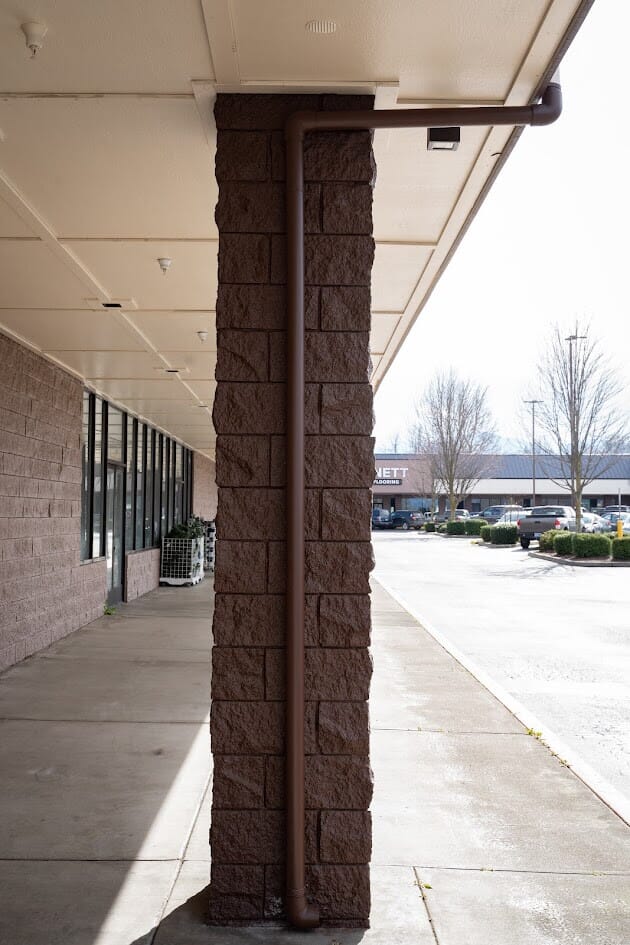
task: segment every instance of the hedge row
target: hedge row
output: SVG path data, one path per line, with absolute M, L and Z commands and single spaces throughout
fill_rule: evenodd
M 574 555 L 578 558 L 608 558 L 611 554 L 611 541 L 608 536 L 599 534 L 576 534 L 564 531 L 553 533 L 553 550 L 559 555 L 563 556 Z M 630 559 L 630 548 L 625 548 L 617 553 L 622 556 L 627 553 Z M 630 538 L 626 540 L 630 546 Z
M 612 538 L 612 557 L 616 560 L 630 560 L 630 537 L 624 537 L 620 538 Z
M 518 537 L 517 526 L 510 524 L 504 525 L 483 525 L 480 530 L 481 537 L 484 542 L 499 545 L 511 545 L 516 543 Z
M 446 533 L 449 535 L 466 535 L 465 524 L 463 521 L 450 521 L 446 523 Z
M 573 536 L 573 550 L 576 557 L 580 558 L 603 557 L 610 557 L 611 553 L 611 540 L 606 535 L 598 534 L 577 534 Z
M 434 522 L 427 522 L 424 527 L 426 532 L 431 533 L 436 531 L 436 526 Z
M 573 553 L 573 540 L 574 536 L 571 532 L 565 531 L 561 531 L 556 533 L 553 539 L 553 548 L 557 555 L 569 555 Z
M 539 541 L 539 550 L 545 552 L 554 551 L 554 540 L 557 534 L 556 530 L 548 530 L 541 535 Z
M 486 525 L 485 519 L 479 519 L 471 518 L 464 521 L 465 528 L 465 533 L 468 535 L 472 535 L 479 536 L 481 532 L 481 528 Z

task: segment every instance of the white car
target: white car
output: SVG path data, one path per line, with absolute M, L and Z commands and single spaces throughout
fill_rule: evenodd
M 518 520 L 524 518 L 529 514 L 529 510 L 518 510 L 514 509 L 504 513 L 494 524 L 497 525 L 505 525 L 516 524 Z

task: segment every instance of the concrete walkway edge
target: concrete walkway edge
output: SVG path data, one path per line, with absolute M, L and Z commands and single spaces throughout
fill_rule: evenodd
M 419 613 L 417 609 L 411 606 L 381 578 L 372 578 L 434 638 L 436 642 L 497 699 L 528 729 L 542 732 L 542 741 L 552 752 L 564 761 L 575 776 L 580 780 L 625 823 L 630 826 L 630 802 L 616 788 L 603 778 L 554 732 L 546 726 L 529 710 L 467 656 L 447 639 Z

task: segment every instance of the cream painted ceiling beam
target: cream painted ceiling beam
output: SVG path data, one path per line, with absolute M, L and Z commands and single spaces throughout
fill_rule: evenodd
M 188 100 L 193 97 L 193 92 L 127 92 L 102 90 L 97 92 L 22 92 L 0 91 L 0 100 L 88 100 L 109 98 L 150 100 Z
M 238 49 L 233 20 L 230 0 L 201 0 L 201 6 L 203 14 L 216 84 L 217 86 L 236 85 L 240 84 L 240 73 L 238 57 Z

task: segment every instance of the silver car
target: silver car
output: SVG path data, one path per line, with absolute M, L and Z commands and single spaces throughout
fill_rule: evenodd
M 601 517 L 605 524 L 605 532 L 616 532 L 617 528 L 617 521 L 621 520 L 623 524 L 623 528 L 624 534 L 630 534 L 630 513 L 626 512 L 611 511 L 609 512 L 605 512 Z
M 581 518 L 581 531 L 584 533 L 591 533 L 589 534 L 602 533 L 608 531 L 608 525 L 605 519 L 598 514 L 587 512 L 583 512 Z

